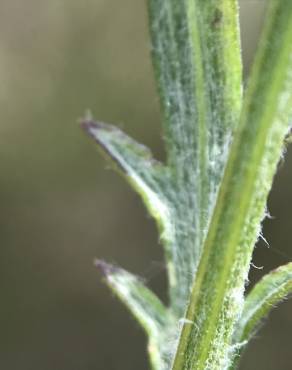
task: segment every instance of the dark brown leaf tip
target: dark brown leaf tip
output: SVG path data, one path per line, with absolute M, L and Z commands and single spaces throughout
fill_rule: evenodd
M 109 124 L 104 123 L 100 121 L 95 121 L 92 117 L 91 115 L 88 115 L 86 116 L 80 120 L 80 125 L 82 129 L 83 129 L 90 134 L 92 134 L 92 130 L 99 130 L 112 131 L 117 130 L 115 127 Z
M 102 260 L 96 259 L 94 261 L 94 265 L 99 271 L 103 276 L 107 277 L 114 274 L 115 273 L 117 273 L 119 269 L 116 267 Z
M 94 120 L 86 118 L 80 120 L 80 125 L 83 130 L 90 133 L 92 129 L 99 129 L 100 127 Z
M 117 157 L 114 148 L 114 144 L 113 146 L 109 138 L 104 137 L 103 133 L 116 133 L 121 131 L 112 125 L 94 121 L 91 117 L 87 117 L 80 121 L 80 125 L 84 131 L 88 134 L 111 159 L 115 164 L 125 172 L 126 170 Z

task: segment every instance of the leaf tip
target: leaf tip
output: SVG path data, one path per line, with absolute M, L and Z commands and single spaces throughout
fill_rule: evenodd
M 93 136 L 93 131 L 95 131 L 95 132 L 100 129 L 104 128 L 102 124 L 99 122 L 94 121 L 91 115 L 90 116 L 88 115 L 80 120 L 80 125 L 83 130 Z
M 95 259 L 94 261 L 94 265 L 102 275 L 106 278 L 107 278 L 117 272 L 118 272 L 119 269 L 116 267 L 110 264 L 109 264 L 103 260 Z

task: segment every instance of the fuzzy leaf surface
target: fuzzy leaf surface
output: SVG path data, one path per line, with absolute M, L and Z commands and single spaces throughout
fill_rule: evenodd
M 234 345 L 239 348 L 235 360 L 236 361 L 239 357 L 245 344 L 251 339 L 258 329 L 261 323 L 268 315 L 276 305 L 277 305 L 292 294 L 292 263 L 282 266 L 266 275 L 257 283 L 246 297 L 242 314 L 236 328 L 234 339 Z
M 102 152 L 112 164 L 127 180 L 130 184 L 141 196 L 145 204 L 149 211 L 156 220 L 160 229 L 161 237 L 167 249 L 173 238 L 172 236 L 171 215 L 168 202 L 169 195 L 172 191 L 172 183 L 168 169 L 162 164 L 154 159 L 149 149 L 128 136 L 119 129 L 112 125 L 85 119 L 82 123 L 82 126 L 85 130 L 95 141 Z
M 95 264 L 105 277 L 105 282 L 124 304 L 142 326 L 147 334 L 149 339 L 149 344 L 148 349 L 153 369 L 166 369 L 169 361 L 169 337 L 171 329 L 173 326 L 172 317 L 167 309 L 154 293 L 149 290 L 139 278 L 123 269 L 113 266 L 101 260 L 97 260 Z
M 175 210 L 174 225 L 174 239 L 172 255 L 174 271 L 174 279 L 170 283 L 171 305 L 179 317 L 183 315 L 191 286 L 201 254 L 203 242 L 209 222 L 226 162 L 232 136 L 238 122 L 241 105 L 241 62 L 237 4 L 237 0 L 148 0 L 153 62 L 162 108 L 164 133 L 167 152 L 167 163 L 173 175 L 175 197 L 171 199 L 171 206 Z
M 235 325 L 239 318 L 243 307 L 243 295 L 253 249 L 260 232 L 260 225 L 265 212 L 266 203 L 278 162 L 282 154 L 283 142 L 289 128 L 289 119 L 292 113 L 292 2 L 288 0 L 271 1 L 262 38 L 253 68 L 245 98 L 239 126 L 234 139 L 209 230 L 204 246 L 203 253 L 192 290 L 190 302 L 187 311 L 186 318 L 191 324 L 184 324 L 172 370 L 221 370 L 229 367 L 232 357 L 232 336 Z

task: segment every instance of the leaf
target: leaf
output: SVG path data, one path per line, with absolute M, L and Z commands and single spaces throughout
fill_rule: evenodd
M 110 265 L 103 261 L 97 260 L 95 264 L 105 277 L 106 283 L 125 305 L 141 325 L 147 334 L 150 342 L 149 347 L 149 351 L 153 367 L 161 370 L 166 369 L 166 362 L 168 358 L 169 346 L 169 337 L 167 341 L 166 336 L 170 331 L 173 326 L 173 321 L 171 314 L 155 294 L 148 289 L 139 278 L 120 268 Z
M 129 181 L 134 188 L 142 195 L 154 216 L 160 219 L 164 219 L 167 212 L 167 207 L 159 197 L 164 197 L 163 188 L 168 180 L 165 167 L 160 163 L 153 159 L 149 149 L 142 145 L 136 142 L 125 134 L 119 129 L 111 125 L 91 120 L 83 120 L 82 126 L 90 136 L 92 136 L 103 152 L 112 162 L 116 167 Z
M 239 126 L 233 142 L 206 240 L 204 244 L 202 256 L 185 318 L 193 325 L 184 325 L 172 370 L 192 369 L 203 370 L 228 368 L 232 357 L 232 337 L 235 326 L 242 309 L 244 285 L 249 269 L 253 249 L 260 232 L 260 225 L 265 213 L 266 202 L 283 148 L 283 141 L 289 128 L 289 122 L 292 112 L 292 2 L 289 0 L 271 1 L 263 34 L 245 97 Z
M 170 286 L 174 285 L 176 280 L 173 266 L 174 256 L 174 251 L 177 246 L 174 233 L 174 224 L 175 214 L 170 206 L 170 200 L 176 197 L 173 187 L 173 181 L 169 170 L 164 165 L 153 159 L 150 150 L 146 147 L 138 143 L 114 126 L 99 122 L 95 122 L 90 118 L 83 120 L 81 124 L 84 129 L 96 142 L 102 151 L 120 173 L 124 175 L 133 188 L 140 194 L 151 215 L 155 218 L 158 226 L 161 240 L 165 249 L 165 254 L 168 266 L 168 275 Z
M 175 196 L 171 201 L 175 214 L 174 221 L 175 239 L 173 257 L 175 283 L 171 285 L 171 303 L 179 317 L 183 315 L 191 286 L 201 254 L 203 244 L 225 165 L 233 132 L 237 125 L 241 106 L 241 64 L 237 4 L 235 0 L 149 0 L 149 20 L 151 34 L 153 63 L 161 101 L 168 163 L 174 178 Z
M 235 331 L 233 342 L 239 349 L 235 355 L 239 357 L 245 345 L 252 337 L 258 329 L 260 324 L 264 318 L 266 318 L 272 309 L 292 293 L 292 262 L 271 272 L 265 276 L 257 283 L 246 297 L 243 310 Z

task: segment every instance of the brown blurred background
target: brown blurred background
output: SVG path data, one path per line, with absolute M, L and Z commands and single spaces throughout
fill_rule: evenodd
M 94 257 L 101 257 L 143 276 L 151 287 L 165 300 L 165 271 L 162 253 L 154 223 L 147 215 L 139 199 L 117 175 L 111 171 L 97 153 L 94 145 L 78 127 L 77 120 L 89 107 L 97 119 L 117 124 L 137 139 L 151 147 L 158 158 L 163 158 L 160 121 L 150 61 L 145 1 L 129 0 L 57 0 L 43 1 L 0 0 L 0 166 L 1 170 L 0 193 L 0 241 L 1 245 L 0 274 L 1 297 L 0 310 L 0 369 L 12 370 L 148 370 L 143 333 L 124 308 L 103 285 L 92 263 Z M 292 260 L 291 239 L 292 151 L 279 171 L 269 202 L 269 209 L 274 218 L 265 222 L 264 234 L 270 244 L 270 248 L 259 242 L 253 263 L 264 267 L 264 271 L 253 269 L 251 278 L 253 282 L 272 268 Z M 242 370 L 290 370 L 292 361 L 292 302 L 284 304 L 271 315 L 268 323 L 249 348 L 242 363 Z M 264 14 L 265 1 L 241 0 L 241 16 L 244 60 L 246 72 L 252 60 Z

